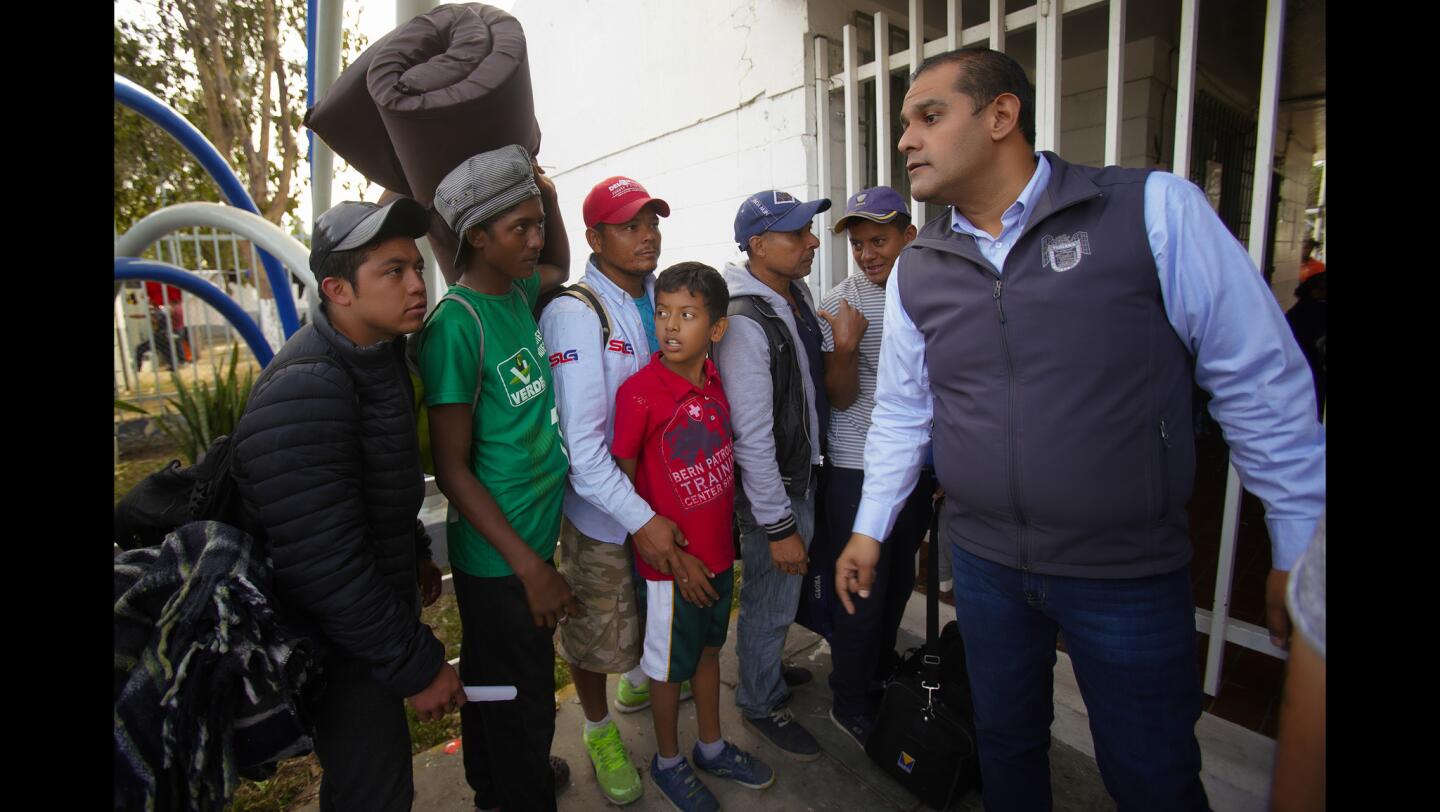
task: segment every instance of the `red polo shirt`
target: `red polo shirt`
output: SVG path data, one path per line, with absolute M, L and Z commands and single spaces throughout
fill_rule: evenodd
M 715 365 L 708 359 L 704 362 L 705 386 L 698 388 L 665 366 L 656 352 L 649 363 L 621 384 L 617 394 L 612 453 L 619 459 L 637 459 L 635 490 L 661 515 L 677 523 L 689 544 L 684 548 L 718 575 L 733 564 L 734 455 L 729 406 Z M 639 573 L 648 580 L 667 581 L 673 578 L 658 571 L 636 556 Z

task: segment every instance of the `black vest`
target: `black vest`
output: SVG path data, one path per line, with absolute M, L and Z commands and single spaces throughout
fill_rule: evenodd
M 807 423 L 807 404 L 804 382 L 796 354 L 804 349 L 797 345 L 784 321 L 776 314 L 770 303 L 759 296 L 746 294 L 731 296 L 727 313 L 729 317 L 743 316 L 752 320 L 763 328 L 769 347 L 770 373 L 772 392 L 773 435 L 778 468 L 788 496 L 803 497 L 809 486 L 812 454 Z M 737 465 L 737 478 L 744 474 Z
M 1168 321 L 1144 222 L 1145 170 L 1073 166 L 1046 151 L 1052 174 L 1000 274 L 981 254 L 972 236 L 952 230 L 949 211 L 930 222 L 905 250 L 899 292 L 908 315 L 924 336 L 934 407 L 933 441 L 937 475 L 946 492 L 947 536 L 968 551 L 985 559 L 1039 573 L 1092 578 L 1140 577 L 1174 571 L 1191 556 L 1185 505 L 1193 488 L 1194 452 L 1191 418 L 1192 358 Z

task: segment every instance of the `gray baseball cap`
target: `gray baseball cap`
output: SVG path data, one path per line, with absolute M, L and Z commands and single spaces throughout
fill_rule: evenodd
M 335 205 L 319 216 L 314 223 L 309 264 L 311 271 L 319 277 L 324 263 L 332 254 L 360 248 L 380 236 L 402 235 L 416 240 L 428 231 L 429 214 L 418 202 L 406 197 L 399 197 L 385 206 L 359 201 L 345 201 Z
M 514 144 L 472 156 L 448 173 L 435 189 L 434 207 L 459 238 L 459 245 L 454 264 L 458 267 L 469 245 L 465 237 L 466 230 L 540 193 L 533 175 L 531 156 L 523 147 Z

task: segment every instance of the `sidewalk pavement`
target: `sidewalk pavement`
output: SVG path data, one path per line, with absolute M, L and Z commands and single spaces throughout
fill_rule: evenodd
M 820 637 L 795 625 L 788 635 L 785 660 L 811 669 L 815 679 L 794 690 L 790 706 L 798 719 L 816 737 L 824 751 L 820 759 L 806 764 L 790 760 L 743 726 L 733 700 L 738 671 L 734 650 L 734 618 L 721 661 L 721 721 L 725 737 L 774 766 L 778 780 L 766 790 L 754 791 L 700 772 L 700 776 L 725 808 L 759 812 L 766 810 L 929 810 L 885 775 L 828 717 L 830 650 Z M 1274 750 L 1274 740 L 1205 713 L 1196 727 L 1205 765 L 1202 775 L 1214 812 L 1260 812 L 1266 808 Z M 1055 717 L 1050 758 L 1055 811 L 1114 810 L 1096 767 L 1086 713 L 1066 653 L 1058 652 L 1055 673 Z M 556 694 L 559 709 L 552 753 L 568 760 L 573 778 L 557 795 L 561 812 L 604 809 L 609 806 L 599 791 L 581 741 L 583 715 L 571 685 Z M 442 745 L 414 757 L 416 812 L 471 810 L 473 797 L 465 782 L 461 751 L 449 754 Z M 645 784 L 644 795 L 627 809 L 642 812 L 672 809 L 647 776 L 656 745 L 649 711 L 629 714 L 612 713 Z M 918 594 L 909 603 L 900 634 L 901 651 L 923 641 L 925 602 Z M 697 735 L 692 701 L 681 705 L 679 724 L 682 751 L 688 753 Z M 984 808 L 978 793 L 972 791 L 950 807 L 961 812 L 979 812 Z M 942 606 L 942 621 L 953 619 L 953 609 Z M 301 812 L 318 811 L 318 803 L 310 803 Z M 613 699 L 616 677 L 611 676 L 609 696 Z

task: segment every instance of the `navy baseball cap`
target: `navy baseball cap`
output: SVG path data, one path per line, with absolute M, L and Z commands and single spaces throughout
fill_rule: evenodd
M 828 210 L 831 206 L 831 200 L 823 198 L 803 203 L 785 191 L 767 190 L 750 195 L 741 205 L 736 215 L 734 235 L 740 250 L 749 252 L 748 238 L 770 231 L 794 231 L 803 227 L 818 213 Z
M 906 202 L 896 190 L 886 185 L 862 190 L 849 198 L 844 215 L 835 223 L 832 230 L 837 234 L 843 232 L 851 219 L 860 218 L 879 223 L 887 223 L 894 222 L 898 215 L 910 216 Z

